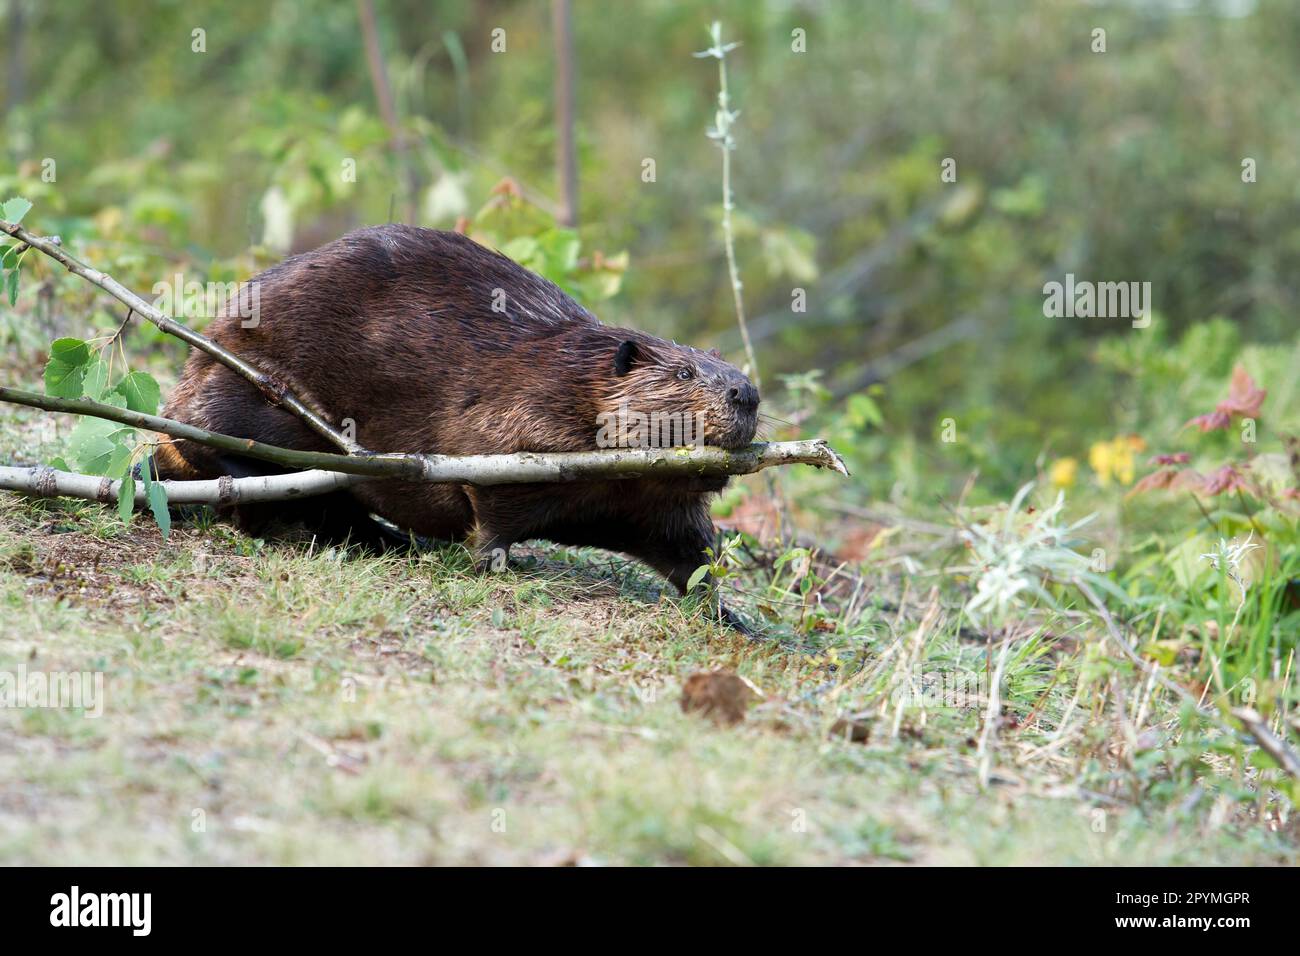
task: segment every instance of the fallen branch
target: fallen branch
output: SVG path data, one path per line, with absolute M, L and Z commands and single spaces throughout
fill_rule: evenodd
M 188 440 L 245 457 L 267 461 L 282 467 L 323 470 L 358 476 L 397 478 L 435 483 L 453 483 L 477 485 L 655 477 L 740 475 L 787 464 L 809 464 L 849 475 L 842 459 L 823 439 L 758 444 L 735 450 L 709 447 L 607 449 L 584 452 L 536 453 L 466 456 L 408 453 L 347 455 L 291 449 L 213 432 L 174 420 L 85 399 L 67 399 L 0 386 L 0 401 L 51 411 L 91 416 Z
M 1234 708 L 1231 713 L 1255 739 L 1263 750 L 1270 755 L 1287 774 L 1300 781 L 1300 756 L 1270 730 L 1266 722 L 1258 712 L 1250 708 Z
M 704 475 L 743 474 L 778 465 L 804 463 L 841 471 L 840 457 L 821 440 L 757 444 L 733 452 L 717 448 L 608 450 L 580 453 L 491 455 L 458 457 L 442 456 L 408 456 L 422 463 L 423 471 L 417 478 L 426 482 L 486 485 L 525 482 L 559 482 L 583 480 Z M 380 476 L 314 469 L 281 475 L 162 482 L 169 504 L 207 504 L 222 506 L 240 503 L 288 500 L 328 493 Z M 107 503 L 118 501 L 121 482 L 102 477 L 66 472 L 43 466 L 20 467 L 0 466 L 0 489 L 48 497 L 63 496 Z M 351 456 L 331 456 L 355 469 L 382 456 Z M 137 482 L 134 495 L 138 506 L 145 503 L 143 487 Z
M 1206 709 L 1202 708 L 1196 697 L 1180 685 L 1161 674 L 1146 660 L 1142 657 L 1135 648 L 1120 632 L 1115 620 L 1102 600 L 1086 582 L 1079 578 L 1069 579 L 1089 601 L 1102 619 L 1113 642 L 1145 675 L 1196 708 L 1197 712 L 1211 719 L 1223 730 L 1231 732 L 1231 728 Z
M 1200 705 L 1198 698 L 1176 683 L 1167 679 L 1142 658 L 1133 645 L 1122 636 L 1112 616 L 1096 593 L 1082 580 L 1074 579 L 1074 583 L 1099 613 L 1112 640 L 1144 673 L 1194 707 L 1200 715 L 1205 717 L 1226 733 L 1234 736 L 1237 730 L 1211 710 Z M 1271 732 L 1260 715 L 1251 708 L 1235 708 L 1230 710 L 1231 715 L 1282 768 L 1293 777 L 1300 780 L 1300 758 L 1286 743 Z
M 285 384 L 245 361 L 207 337 L 174 320 L 108 275 L 81 262 L 65 251 L 57 238 L 36 236 L 17 224 L 0 219 L 0 230 L 60 263 L 69 271 L 110 294 L 165 332 L 210 355 L 255 385 L 271 404 L 284 407 L 299 417 L 314 431 L 345 451 L 356 454 L 364 451 L 293 394 Z
M 273 463 L 288 468 L 330 470 L 359 475 L 419 478 L 423 467 L 420 455 L 377 455 L 369 454 L 353 456 L 290 449 L 218 433 L 171 419 L 86 399 L 68 399 L 7 387 L 0 387 L 0 401 L 51 411 L 94 417 L 191 441 L 223 451 Z
M 213 480 L 163 481 L 169 504 L 193 504 L 232 505 L 243 503 L 287 500 L 319 495 L 342 489 L 367 479 L 363 477 L 332 472 L 313 470 L 283 475 L 261 476 L 235 479 L 228 476 Z M 16 467 L 0 466 L 0 489 L 45 497 L 72 497 L 109 504 L 117 502 L 120 496 L 121 480 L 77 474 L 46 467 Z M 136 507 L 147 507 L 144 487 L 138 480 L 133 487 Z

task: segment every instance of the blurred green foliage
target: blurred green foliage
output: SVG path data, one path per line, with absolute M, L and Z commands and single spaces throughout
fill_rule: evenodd
M 1172 2 L 777 2 L 574 4 L 580 227 L 562 231 L 551 217 L 556 175 L 550 6 L 542 2 L 377 0 L 377 23 L 405 147 L 395 150 L 371 86 L 356 5 L 323 0 L 232 5 L 132 0 L 98 6 L 4 2 L 8 70 L 0 192 L 37 203 L 29 225 L 64 238 L 133 287 L 146 289 L 178 268 L 218 282 L 250 275 L 288 250 L 309 249 L 355 226 L 406 217 L 447 229 L 465 216 L 473 233 L 560 282 L 609 321 L 720 348 L 736 359 L 740 349 L 722 255 L 718 150 L 704 137 L 716 104 L 713 62 L 693 59 L 716 15 L 741 46 L 729 56 L 736 124 L 736 236 L 753 330 L 774 416 L 846 440 L 864 492 L 913 498 L 953 493 L 973 467 L 982 473 L 978 494 L 1005 498 L 1049 456 L 1086 457 L 1090 444 L 1121 433 L 1164 429 L 1171 410 L 1218 389 L 1241 346 L 1255 347 L 1261 384 L 1294 395 L 1295 279 L 1300 272 L 1300 135 L 1289 90 L 1300 63 L 1300 8 L 1288 0 Z M 1121 319 L 1045 319 L 1042 285 L 1069 272 L 1096 281 L 1150 281 L 1158 319 L 1144 331 Z M 55 298 L 23 293 L 55 333 L 82 336 L 93 295 L 61 276 Z M 1257 182 L 1242 182 L 1244 159 L 1255 160 Z M 505 51 L 492 50 L 494 29 L 504 29 Z M 1105 29 L 1106 52 L 1094 52 L 1096 28 Z M 958 440 L 936 440 L 950 418 Z M 655 160 L 654 182 L 642 179 L 645 159 Z M 817 369 L 818 390 L 797 389 Z M 518 189 L 491 192 L 508 175 Z

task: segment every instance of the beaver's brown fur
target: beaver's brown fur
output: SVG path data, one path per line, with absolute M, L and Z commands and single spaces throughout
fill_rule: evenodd
M 753 440 L 759 395 L 745 375 L 716 355 L 638 332 L 605 326 L 553 284 L 460 234 L 396 225 L 360 229 L 310 253 L 291 258 L 255 278 L 261 307 L 257 323 L 239 317 L 234 305 L 207 330 L 217 342 L 278 379 L 332 423 L 355 427 L 355 440 L 372 451 L 468 454 L 594 450 L 602 412 L 704 412 L 705 443 L 739 448 Z M 370 512 L 423 536 L 455 540 L 473 535 L 480 559 L 503 558 L 512 543 L 535 538 L 622 552 L 643 560 L 682 590 L 714 538 L 708 499 L 726 480 L 632 479 L 615 481 L 475 487 L 384 480 L 294 505 L 292 516 L 323 533 L 365 541 L 380 536 Z M 255 387 L 204 353 L 193 352 L 164 414 L 215 431 L 300 449 L 335 450 L 292 414 L 268 403 Z M 166 477 L 202 478 L 267 473 L 276 469 L 182 441 L 163 446 L 158 456 Z M 270 514 L 289 515 L 288 506 L 266 506 L 260 516 L 244 511 L 245 522 Z

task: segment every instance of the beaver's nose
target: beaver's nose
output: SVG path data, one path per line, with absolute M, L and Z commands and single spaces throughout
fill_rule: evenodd
M 750 381 L 739 385 L 733 385 L 729 391 L 729 397 L 732 403 L 743 409 L 751 410 L 756 409 L 759 403 L 759 394 L 757 389 Z

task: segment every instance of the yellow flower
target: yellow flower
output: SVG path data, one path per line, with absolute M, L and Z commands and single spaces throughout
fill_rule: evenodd
M 1090 466 L 1097 476 L 1099 484 L 1104 487 L 1110 483 L 1113 466 L 1113 447 L 1110 442 L 1097 442 L 1090 447 L 1088 459 Z
M 1049 471 L 1049 480 L 1053 486 L 1062 489 L 1072 487 L 1076 481 L 1078 466 L 1077 460 L 1071 457 L 1060 458 L 1051 464 Z
M 94 216 L 95 229 L 102 238 L 115 238 L 120 234 L 125 217 L 123 209 L 118 206 L 104 206 Z
M 1110 441 L 1094 443 L 1089 450 L 1089 464 L 1097 476 L 1099 484 L 1104 487 L 1113 480 L 1123 485 L 1131 484 L 1135 475 L 1134 453 L 1146 449 L 1145 443 L 1139 436 L 1133 435 L 1118 437 Z

